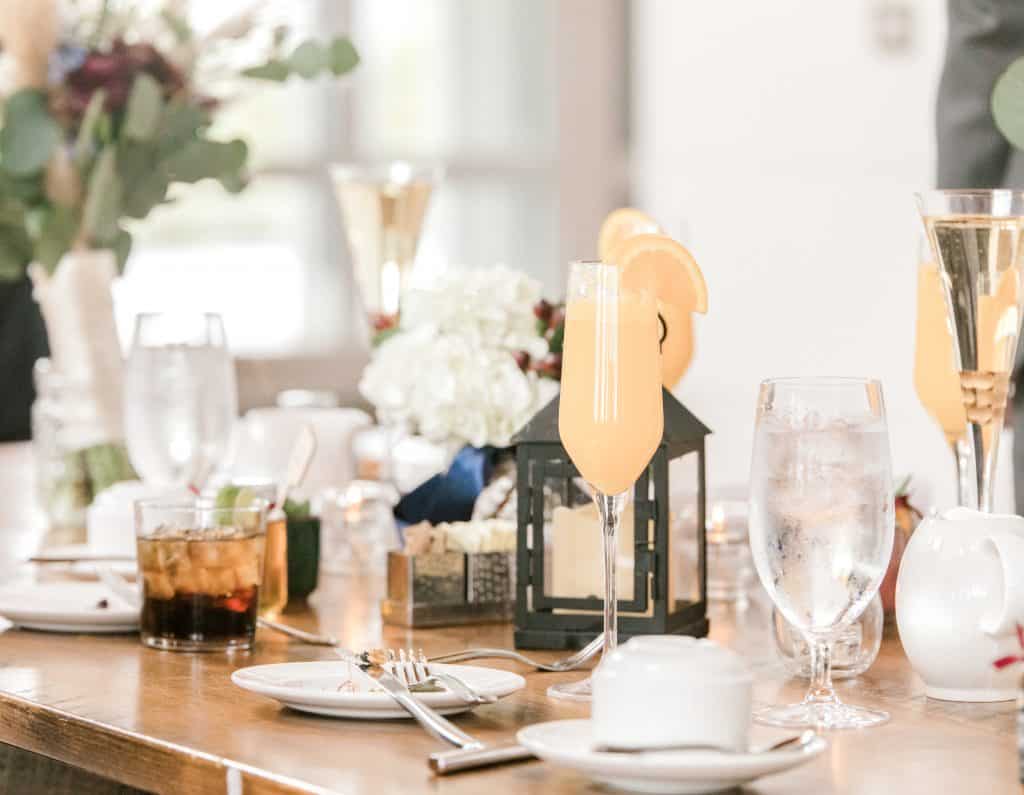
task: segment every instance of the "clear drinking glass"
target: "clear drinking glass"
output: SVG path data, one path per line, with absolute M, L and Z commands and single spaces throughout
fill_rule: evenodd
M 616 647 L 617 629 L 615 579 L 616 532 L 631 489 L 660 444 L 663 431 L 662 386 L 659 346 L 660 333 L 657 306 L 651 286 L 641 274 L 633 272 L 636 282 L 626 283 L 621 268 L 597 262 L 573 262 L 568 285 L 559 418 L 559 436 L 574 466 L 590 485 L 601 517 L 604 545 L 604 654 Z M 553 686 L 547 691 L 552 697 L 586 701 L 591 697 L 590 678 L 580 682 Z
M 181 651 L 207 651 L 251 648 L 254 637 L 264 562 L 267 501 L 256 499 L 246 506 L 219 509 L 213 500 L 201 498 L 185 501 L 142 500 L 135 503 L 135 523 L 140 574 L 143 582 L 143 605 L 140 618 L 142 643 L 153 648 Z
M 841 703 L 830 683 L 834 640 L 865 610 L 879 588 L 889 562 L 894 538 L 894 498 L 886 419 L 881 384 L 874 380 L 850 378 L 796 378 L 767 380 L 760 386 L 751 476 L 750 544 L 758 575 L 779 612 L 804 635 L 812 656 L 811 685 L 802 704 L 761 708 L 753 715 L 758 722 L 784 727 L 857 728 L 879 724 L 889 719 L 887 713 Z
M 157 313 L 138 315 L 131 350 L 125 368 L 125 393 L 124 406 L 126 446 L 133 466 L 145 482 L 173 486 L 191 485 L 200 488 L 224 456 L 237 411 L 237 397 L 234 364 L 227 347 L 222 321 L 218 315 L 198 313 Z
M 917 200 L 925 228 L 942 277 L 941 281 L 953 330 L 960 389 L 967 420 L 968 449 L 974 463 L 971 496 L 976 498 L 976 508 L 991 513 L 999 442 L 1003 425 L 1010 378 L 1016 355 L 1024 298 L 1021 232 L 1024 227 L 1024 193 L 1006 190 L 942 190 L 918 194 Z

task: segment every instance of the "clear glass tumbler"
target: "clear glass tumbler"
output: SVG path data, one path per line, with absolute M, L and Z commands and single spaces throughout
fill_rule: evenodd
M 143 583 L 143 604 L 141 614 L 141 639 L 144 644 L 154 648 L 179 651 L 210 651 L 251 648 L 254 638 L 264 562 L 267 502 L 258 499 L 246 507 L 218 508 L 212 500 L 203 498 L 177 502 L 146 500 L 135 503 L 135 518 L 139 567 Z

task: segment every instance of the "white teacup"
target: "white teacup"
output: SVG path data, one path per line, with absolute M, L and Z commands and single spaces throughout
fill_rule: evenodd
M 735 653 L 709 640 L 682 636 L 639 636 L 631 639 L 604 659 L 593 675 L 592 733 L 595 744 L 620 748 L 641 748 L 673 744 L 707 744 L 744 751 L 748 746 L 753 677 L 745 662 Z

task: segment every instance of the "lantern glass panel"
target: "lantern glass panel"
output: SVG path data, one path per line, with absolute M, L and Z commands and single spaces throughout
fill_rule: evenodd
M 703 588 L 698 527 L 699 515 L 698 492 L 694 487 L 699 454 L 693 452 L 671 461 L 670 472 L 673 486 L 671 501 L 669 549 L 669 611 L 676 610 L 702 599 Z
M 535 462 L 535 466 L 543 468 L 543 494 L 544 592 L 547 597 L 555 599 L 603 599 L 602 535 L 597 510 L 590 496 L 590 489 L 567 460 L 553 459 Z M 630 503 L 620 529 L 617 585 L 619 599 L 632 600 L 634 591 L 633 574 L 633 511 Z M 539 515 L 536 495 L 532 515 Z

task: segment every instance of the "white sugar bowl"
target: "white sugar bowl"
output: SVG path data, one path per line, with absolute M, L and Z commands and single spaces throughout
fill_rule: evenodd
M 736 750 L 747 750 L 751 707 L 753 677 L 748 667 L 739 655 L 707 639 L 668 635 L 635 637 L 607 656 L 593 674 L 592 735 L 595 745 L 622 748 L 641 748 L 672 744 L 709 744 Z

